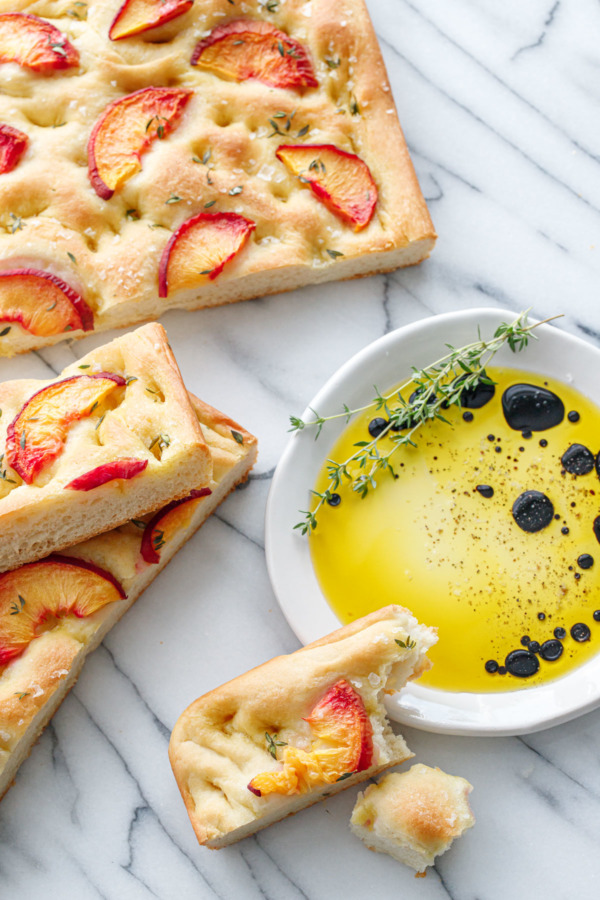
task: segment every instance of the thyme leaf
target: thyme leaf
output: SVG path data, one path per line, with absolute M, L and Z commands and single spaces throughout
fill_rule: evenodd
M 277 734 L 272 735 L 265 731 L 265 737 L 268 751 L 274 759 L 277 759 L 277 748 L 283 746 L 287 746 L 287 742 L 277 740 Z
M 416 642 L 412 640 L 408 635 L 406 643 L 399 639 L 395 639 L 395 642 L 403 649 L 413 650 L 416 646 Z

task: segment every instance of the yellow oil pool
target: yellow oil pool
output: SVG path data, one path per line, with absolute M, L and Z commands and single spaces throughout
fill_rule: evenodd
M 494 397 L 481 408 L 468 411 L 453 407 L 444 413 L 450 424 L 435 421 L 424 424 L 415 434 L 417 448 L 401 447 L 394 458 L 395 477 L 379 472 L 378 487 L 363 500 L 349 489 L 339 488 L 339 506 L 324 505 L 318 512 L 318 526 L 309 538 L 313 564 L 322 589 L 338 618 L 346 623 L 392 602 L 407 606 L 421 622 L 439 627 L 439 642 L 429 654 L 435 666 L 420 682 L 446 690 L 485 692 L 518 689 L 552 680 L 590 658 L 600 646 L 599 584 L 600 572 L 600 545 L 593 526 L 600 513 L 600 481 L 593 463 L 600 446 L 600 411 L 576 389 L 554 380 L 514 370 L 489 368 L 489 375 L 496 383 Z M 510 428 L 503 412 L 502 398 L 506 389 L 518 384 L 533 385 L 554 392 L 565 405 L 561 423 L 533 434 Z M 340 462 L 352 455 L 356 441 L 369 440 L 368 424 L 378 413 L 370 412 L 354 419 L 332 450 L 331 458 Z M 515 520 L 513 505 L 523 495 L 534 498 L 533 519 L 541 515 L 544 525 Z M 324 491 L 328 480 L 324 466 L 314 489 Z M 388 436 L 380 439 L 381 448 L 390 447 Z

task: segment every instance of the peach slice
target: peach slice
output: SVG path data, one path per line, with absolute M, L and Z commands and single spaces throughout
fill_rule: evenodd
M 67 489 L 88 491 L 117 479 L 128 480 L 145 470 L 148 464 L 148 459 L 126 458 L 121 458 L 101 465 L 78 477 L 64 487 Z
M 184 222 L 172 235 L 163 252 L 159 267 L 159 297 L 166 298 L 170 292 L 192 287 L 202 283 L 208 279 L 213 280 L 220 274 L 224 267 L 243 247 L 255 227 L 255 222 L 234 213 L 200 213 Z
M 45 20 L 31 14 L 12 12 L 0 14 L 0 62 L 14 62 L 37 72 L 46 73 L 79 65 L 79 55 L 77 50 L 66 38 L 62 32 Z
M 123 386 L 126 382 L 121 376 L 109 373 L 100 373 L 92 375 L 71 376 L 41 389 L 32 395 L 8 427 L 6 442 L 6 460 L 27 484 L 31 484 L 38 473 L 61 453 L 71 423 L 90 415 L 107 396 L 119 386 Z
M 141 169 L 141 156 L 156 139 L 164 139 L 178 124 L 185 106 L 194 92 L 188 89 L 161 87 L 147 87 L 116 100 L 105 109 L 92 130 L 88 144 L 88 168 L 90 181 L 97 194 L 103 199 L 109 199 L 117 189 Z
M 188 525 L 200 499 L 211 494 L 211 489 L 203 488 L 191 492 L 186 498 L 172 502 L 159 511 L 147 524 L 143 533 L 141 547 L 141 555 L 145 562 L 156 565 L 160 560 L 159 550 L 180 530 Z
M 299 89 L 318 86 L 309 56 L 305 48 L 296 40 L 267 22 L 240 19 L 215 27 L 211 33 L 197 44 L 190 63 L 221 76 L 240 82 L 249 79 L 255 79 L 272 87 L 280 88 Z
M 301 793 L 309 789 L 338 781 L 349 775 L 369 768 L 373 761 L 372 726 L 361 697 L 347 681 L 342 679 L 332 686 L 306 719 L 315 737 L 310 752 L 287 746 L 283 752 L 283 767 L 280 771 L 262 773 L 254 777 L 247 788 L 258 796 L 272 793 L 290 794 Z
M 153 29 L 187 12 L 193 6 L 193 0 L 125 0 L 116 15 L 109 30 L 109 36 L 111 40 L 115 41 Z
M 280 145 L 276 152 L 277 158 L 284 163 L 291 173 L 298 176 L 302 182 L 308 184 L 314 193 L 333 213 L 353 227 L 356 232 L 362 229 L 371 221 L 377 201 L 377 189 L 368 166 L 357 156 L 332 145 Z
M 93 329 L 93 312 L 81 296 L 72 288 L 63 281 L 50 273 L 42 270 L 20 268 L 0 270 L 0 322 L 16 322 L 33 335 L 42 336 L 49 336 L 77 330 L 89 331 Z
M 0 126 L 0 174 L 4 174 L 13 170 L 18 164 L 28 145 L 28 136 L 17 129 L 7 124 L 2 123 Z
M 36 636 L 40 626 L 52 619 L 70 615 L 80 618 L 91 615 L 109 603 L 124 599 L 126 595 L 121 585 L 109 572 L 81 559 L 58 555 L 54 555 L 0 575 L 0 667 L 5 665 L 23 653 Z

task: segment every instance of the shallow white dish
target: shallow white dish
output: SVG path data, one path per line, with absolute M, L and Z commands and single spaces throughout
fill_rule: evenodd
M 306 645 L 341 626 L 322 593 L 314 573 L 307 539 L 292 527 L 301 519 L 298 511 L 308 509 L 309 491 L 334 442 L 345 428 L 345 418 L 327 424 L 316 442 L 314 429 L 293 433 L 275 472 L 266 512 L 266 556 L 271 582 L 283 612 L 297 637 Z M 510 735 L 528 733 L 567 721 L 600 705 L 600 654 L 577 669 L 548 685 L 495 694 L 447 692 L 412 684 L 386 701 L 390 718 L 417 728 L 440 733 L 472 735 Z M 477 339 L 478 325 L 484 338 L 489 338 L 500 323 L 513 321 L 515 313 L 507 310 L 475 309 L 432 317 L 397 330 L 370 344 L 339 369 L 310 403 L 302 417 L 311 420 L 311 408 L 323 416 L 340 412 L 345 402 L 353 409 L 371 401 L 374 394 L 373 385 L 383 391 L 410 376 L 410 365 L 421 367 L 440 357 L 447 342 L 457 347 Z M 539 339 L 531 342 L 526 351 L 514 355 L 506 346 L 498 353 L 493 362 L 552 376 L 571 384 L 598 403 L 600 395 L 589 389 L 600 383 L 600 352 L 588 344 L 545 324 L 535 331 Z

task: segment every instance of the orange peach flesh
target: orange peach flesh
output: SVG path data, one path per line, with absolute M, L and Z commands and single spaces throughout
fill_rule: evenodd
M 43 560 L 0 575 L 0 665 L 4 665 L 22 653 L 37 635 L 37 630 L 51 617 L 60 617 L 72 614 L 78 617 L 89 616 L 107 604 L 122 599 L 125 595 L 120 586 L 109 573 L 78 560 L 61 557 L 49 557 Z
M 34 394 L 8 428 L 6 443 L 6 461 L 23 479 L 26 483 L 31 484 L 40 470 L 56 459 L 61 452 L 71 423 L 90 415 L 94 411 L 99 417 L 102 412 L 100 405 L 106 396 L 125 381 L 117 375 L 83 376 L 69 378 L 50 385 Z
M 377 201 L 377 189 L 368 167 L 358 156 L 346 152 L 332 145 L 284 145 L 277 148 L 276 155 L 286 166 L 292 174 L 299 176 L 303 183 L 307 183 L 315 194 L 333 213 L 353 227 L 356 232 L 363 229 L 372 218 Z
M 78 294 L 63 282 L 44 272 L 35 274 L 26 270 L 0 271 L 0 322 L 17 322 L 30 333 L 39 336 L 50 336 L 69 331 L 88 330 L 93 326 L 93 313 Z M 80 307 L 82 316 L 74 304 Z
M 218 276 L 226 264 L 241 250 L 255 226 L 253 222 L 239 215 L 232 213 L 202 213 L 184 222 L 172 236 L 163 253 L 159 269 L 159 297 L 165 297 L 173 291 L 194 287 Z
M 239 82 L 252 78 L 262 82 L 272 87 L 294 89 L 318 86 L 307 52 L 298 41 L 266 22 L 247 20 L 237 20 L 215 28 L 211 34 L 197 45 L 192 58 L 192 63 L 221 77 L 235 80 Z
M 21 13 L 6 13 L 0 15 L 0 62 L 14 62 L 35 71 L 45 72 L 77 66 L 79 62 L 79 54 L 75 47 L 66 39 L 65 35 L 48 22 L 33 15 Z
M 109 38 L 114 41 L 138 34 L 159 26 L 187 12 L 193 6 L 193 0 L 125 0 L 114 19 L 109 31 Z
M 261 796 L 271 793 L 291 795 L 340 780 L 344 775 L 369 768 L 373 759 L 372 727 L 361 697 L 348 682 L 342 679 L 333 686 L 316 706 L 306 720 L 309 724 L 315 739 L 309 752 L 288 745 L 283 751 L 283 768 L 278 771 L 261 773 L 253 778 L 248 786 L 251 791 Z
M 89 172 L 91 183 L 98 194 L 105 199 L 109 199 L 113 192 L 141 169 L 141 156 L 157 138 L 161 141 L 177 125 L 185 105 L 193 93 L 187 89 L 149 87 L 122 98 L 109 105 L 95 125 L 88 144 Z
M 146 562 L 158 563 L 160 559 L 160 549 L 172 539 L 176 533 L 188 526 L 201 497 L 195 498 L 178 503 L 170 508 L 159 518 L 152 523 L 148 534 L 144 534 L 144 540 L 142 546 L 142 555 Z

